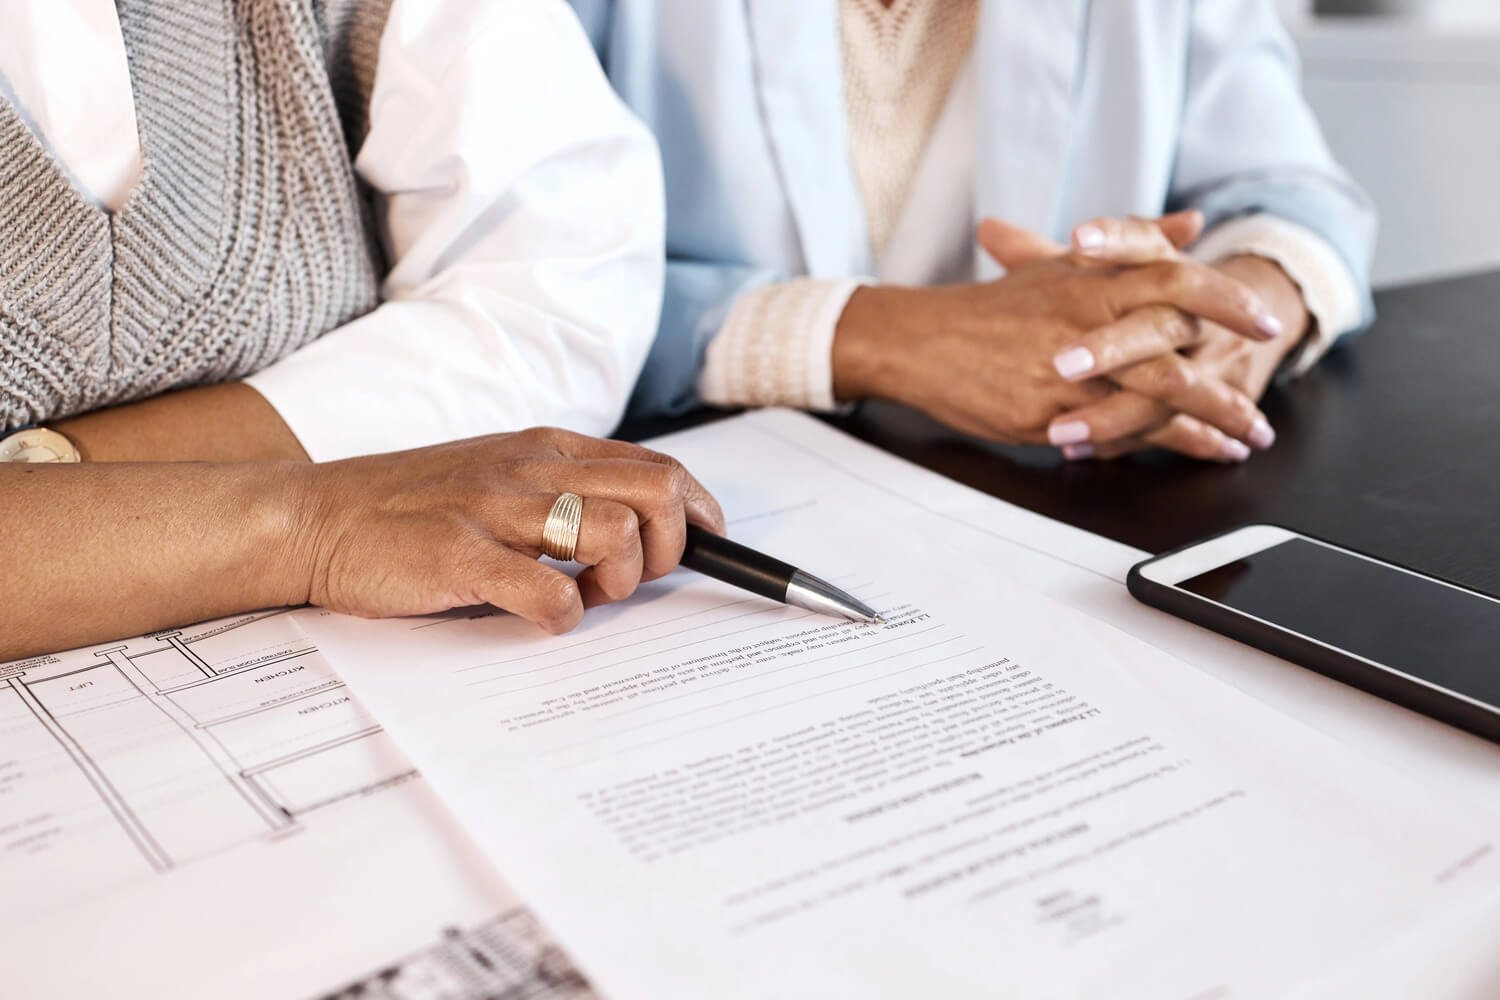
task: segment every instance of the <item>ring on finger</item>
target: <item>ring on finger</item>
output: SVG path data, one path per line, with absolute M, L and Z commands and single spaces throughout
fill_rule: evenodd
M 574 561 L 581 528 L 583 498 L 576 493 L 564 492 L 557 497 L 544 523 L 542 535 L 542 552 L 549 557 L 560 561 L 569 562 Z

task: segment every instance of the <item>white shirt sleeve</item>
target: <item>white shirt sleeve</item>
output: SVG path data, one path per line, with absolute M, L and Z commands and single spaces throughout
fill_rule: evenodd
M 653 138 L 613 94 L 571 9 L 558 0 L 395 0 L 382 40 L 370 111 L 370 130 L 354 166 L 375 191 L 382 239 L 392 266 L 376 309 L 246 380 L 275 407 L 315 462 L 414 447 L 476 435 L 548 424 L 600 435 L 617 425 L 656 330 L 664 278 L 664 199 L 659 158 Z

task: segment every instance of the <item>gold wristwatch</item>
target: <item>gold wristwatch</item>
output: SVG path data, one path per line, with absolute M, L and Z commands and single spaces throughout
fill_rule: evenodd
M 82 460 L 80 452 L 65 435 L 49 429 L 34 426 L 19 429 L 0 439 L 0 463 L 76 463 Z

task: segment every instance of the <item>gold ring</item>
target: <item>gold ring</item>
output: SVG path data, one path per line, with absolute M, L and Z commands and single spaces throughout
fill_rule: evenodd
M 566 562 L 574 561 L 581 527 L 583 498 L 576 494 L 565 492 L 558 496 L 551 509 L 544 524 L 542 536 L 542 552 L 549 557 Z

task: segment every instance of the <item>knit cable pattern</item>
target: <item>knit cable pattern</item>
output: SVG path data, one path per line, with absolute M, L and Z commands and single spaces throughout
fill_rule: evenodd
M 10 104 L 0 97 L 0 429 L 42 422 L 191 385 L 236 379 L 260 369 L 373 308 L 377 302 L 378 260 L 338 109 L 367 104 L 368 92 L 335 95 L 327 60 L 342 45 L 378 46 L 379 31 L 344 31 L 335 39 L 325 26 L 348 22 L 305 0 L 118 0 L 120 23 L 129 59 L 145 163 L 143 179 L 120 211 L 112 214 L 84 197 Z M 343 55 L 347 65 L 374 66 L 374 51 Z M 356 91 L 365 82 L 340 72 L 339 87 Z M 382 22 L 388 4 L 375 4 L 373 17 Z

